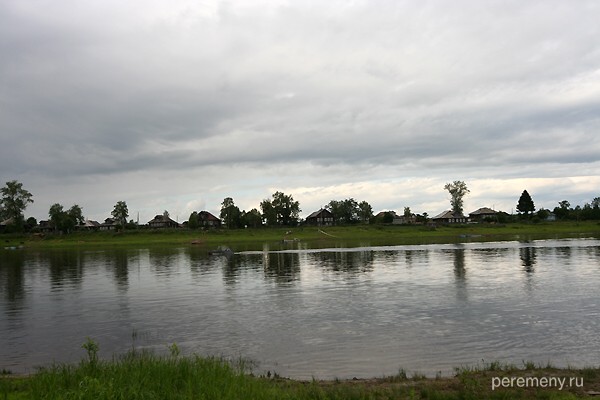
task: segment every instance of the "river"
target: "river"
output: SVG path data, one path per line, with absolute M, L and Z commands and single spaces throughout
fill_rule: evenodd
M 448 374 L 456 367 L 494 361 L 523 365 L 523 361 L 567 367 L 598 365 L 600 349 L 600 240 L 578 239 L 348 248 L 308 249 L 298 242 L 293 248 L 236 253 L 230 257 L 208 255 L 206 250 L 194 247 L 172 248 L 137 248 L 102 250 L 43 250 L 26 249 L 0 250 L 0 369 L 26 374 L 53 362 L 75 362 L 86 356 L 81 346 L 88 336 L 100 344 L 100 356 L 106 359 L 134 348 L 167 353 L 167 346 L 176 342 L 183 353 L 252 359 L 256 373 L 273 372 L 298 379 L 372 377 L 395 374 L 400 368 L 429 375 Z

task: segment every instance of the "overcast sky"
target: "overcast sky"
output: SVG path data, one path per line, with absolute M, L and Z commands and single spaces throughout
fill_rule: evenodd
M 414 212 L 436 214 L 450 208 L 449 195 L 442 188 L 447 181 L 464 180 L 471 192 L 465 199 L 466 213 L 483 206 L 512 212 L 522 191 L 527 188 L 537 207 L 554 208 L 561 199 L 582 205 L 600 194 L 600 1 L 481 1 L 334 1 L 50 0 L 0 1 L 0 183 L 18 179 L 35 197 L 25 214 L 46 220 L 51 204 L 80 205 L 88 219 L 105 220 L 118 200 L 127 201 L 131 218 L 145 222 L 166 210 L 182 223 L 193 210 L 208 210 L 218 215 L 223 198 L 232 197 L 240 209 L 259 208 L 259 202 L 279 189 L 300 202 L 303 217 L 334 199 L 368 200 L 375 212 L 391 209 L 401 212 L 406 205 Z

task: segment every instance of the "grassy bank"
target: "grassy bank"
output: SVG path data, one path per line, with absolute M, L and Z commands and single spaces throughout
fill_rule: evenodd
M 286 379 L 252 375 L 243 362 L 232 363 L 221 359 L 195 356 L 181 357 L 176 346 L 171 345 L 171 356 L 161 357 L 149 353 L 133 351 L 109 361 L 95 359 L 94 350 L 88 347 L 89 358 L 76 365 L 56 365 L 42 369 L 30 376 L 14 377 L 7 375 L 0 376 L 0 398 L 5 399 L 234 399 L 439 399 L 567 399 L 586 397 L 600 391 L 600 368 L 558 370 L 550 366 L 536 366 L 531 363 L 523 363 L 522 367 L 492 363 L 472 368 L 457 368 L 454 376 L 427 378 L 417 373 L 411 375 L 400 369 L 398 375 L 372 379 L 317 381 L 298 381 Z M 544 383 L 544 379 L 554 383 L 564 382 L 563 387 Z M 502 382 L 507 383 L 512 380 L 514 387 L 500 387 Z M 531 387 L 518 387 L 520 378 Z
M 472 241 L 521 240 L 600 236 L 600 224 L 596 221 L 585 222 L 517 223 L 503 225 L 477 224 L 438 227 L 434 228 L 420 225 L 410 226 L 370 225 L 339 226 L 322 228 L 312 227 L 272 228 L 196 231 L 180 229 L 176 230 L 151 230 L 143 229 L 121 232 L 79 232 L 63 235 L 48 234 L 42 237 L 34 235 L 0 235 L 4 247 L 13 246 L 22 246 L 38 248 L 73 247 L 134 246 L 204 246 L 209 249 L 224 244 L 235 250 L 261 250 L 264 243 L 278 244 L 285 240 L 289 243 L 302 242 L 312 248 L 336 246 L 389 245 L 436 243 L 447 243 Z

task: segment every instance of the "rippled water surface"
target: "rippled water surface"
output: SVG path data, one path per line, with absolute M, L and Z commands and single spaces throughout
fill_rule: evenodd
M 302 243 L 292 250 L 237 253 L 229 258 L 207 255 L 205 250 L 193 248 L 104 250 L 100 251 L 58 250 L 54 251 L 0 250 L 0 368 L 26 373 L 55 361 L 77 361 L 86 355 L 80 347 L 88 336 L 99 342 L 103 358 L 135 347 L 163 352 L 175 341 L 185 353 L 249 358 L 257 362 L 256 372 L 272 371 L 295 378 L 370 377 L 396 373 L 399 368 L 433 375 L 438 371 L 449 372 L 456 366 L 496 360 L 521 364 L 523 360 L 574 366 L 598 365 L 600 351 L 600 241 L 591 239 L 541 241 L 302 250 Z

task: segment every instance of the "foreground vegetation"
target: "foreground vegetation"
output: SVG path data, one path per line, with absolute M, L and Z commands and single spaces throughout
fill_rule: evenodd
M 473 241 L 531 240 L 538 239 L 600 236 L 600 223 L 596 221 L 563 221 L 557 222 L 495 224 L 474 224 L 433 227 L 421 225 L 410 225 L 406 226 L 377 224 L 324 227 L 265 228 L 200 230 L 174 229 L 151 230 L 147 229 L 129 230 L 121 232 L 76 232 L 69 234 L 48 234 L 43 236 L 27 234 L 5 234 L 0 236 L 4 246 L 21 246 L 39 248 L 72 247 L 133 246 L 200 246 L 209 249 L 222 245 L 228 246 L 235 250 L 262 250 L 265 243 L 276 245 L 300 242 L 311 248 L 348 246 L 420 244 L 433 243 L 449 243 Z
M 244 360 L 232 362 L 217 358 L 206 358 L 198 356 L 182 357 L 176 344 L 170 346 L 170 356 L 157 356 L 152 353 L 133 350 L 121 357 L 114 357 L 110 362 L 97 359 L 98 345 L 90 339 L 82 346 L 88 353 L 88 358 L 76 365 L 60 364 L 41 369 L 31 376 L 14 377 L 4 370 L 0 379 L 0 396 L 4 399 L 489 399 L 571 399 L 595 395 L 600 388 L 600 368 L 572 369 L 557 369 L 549 365 L 540 367 L 525 361 L 521 367 L 494 362 L 471 368 L 456 368 L 454 376 L 429 378 L 417 373 L 410 375 L 401 370 L 394 376 L 371 379 L 336 380 L 326 381 L 300 381 L 268 376 L 254 376 Z M 521 377 L 535 380 L 553 377 L 570 382 L 562 387 L 492 387 L 503 379 L 508 380 Z

